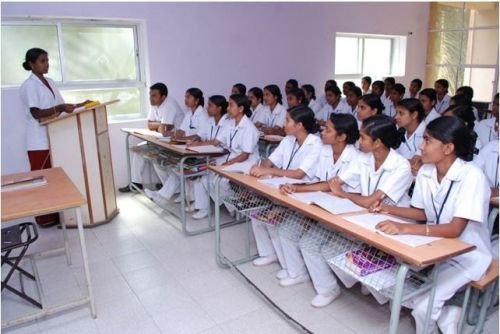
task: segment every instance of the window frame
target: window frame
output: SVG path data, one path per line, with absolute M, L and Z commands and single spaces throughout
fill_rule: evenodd
M 61 92 L 68 91 L 109 89 L 124 88 L 138 88 L 140 97 L 140 110 L 136 113 L 112 115 L 108 115 L 109 122 L 116 122 L 140 119 L 145 119 L 149 108 L 148 82 L 150 77 L 149 68 L 147 40 L 145 22 L 144 20 L 130 19 L 112 19 L 57 17 L 22 16 L 8 16 L 2 18 L 1 25 L 36 26 L 56 26 L 58 49 L 61 67 L 61 81 L 56 81 L 57 85 Z M 64 48 L 62 30 L 64 25 L 76 27 L 97 27 L 133 28 L 134 37 L 134 49 L 137 80 L 128 80 L 124 79 L 114 80 L 84 81 L 65 81 L 66 74 L 64 66 Z M 1 89 L 18 89 L 22 84 L 2 84 Z

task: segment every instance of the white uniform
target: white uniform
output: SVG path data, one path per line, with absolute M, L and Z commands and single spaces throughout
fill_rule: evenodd
M 153 106 L 152 109 L 156 107 L 159 117 L 161 124 L 167 124 L 172 125 L 176 128 L 179 128 L 183 121 L 184 117 L 186 113 L 180 106 L 176 100 L 172 97 L 168 97 L 159 107 Z
M 320 114 L 320 110 L 321 112 L 322 107 L 319 102 L 313 99 L 311 99 L 308 105 L 309 108 L 314 112 L 316 120 L 317 119 Z
M 477 165 L 482 169 L 486 176 L 489 184 L 490 188 L 498 188 L 500 176 L 499 172 L 499 144 L 498 139 L 489 143 L 480 150 L 479 156 L 477 160 Z
M 410 91 L 408 91 L 404 94 L 403 99 L 414 98 L 418 99 L 419 97 L 419 92 L 418 92 L 413 96 L 412 97 Z
M 383 111 L 383 114 L 388 116 L 394 118 L 396 114 L 396 108 L 392 100 L 389 99 L 388 98 L 384 104 L 385 107 Z
M 269 116 L 266 122 L 267 127 L 272 127 L 276 126 L 280 127 L 284 127 L 286 118 L 287 111 L 285 107 L 281 104 L 278 103 L 272 111 L 271 110 L 269 106 L 265 106 L 268 110 L 269 111 L 265 113 Z
M 449 106 L 451 97 L 450 97 L 447 93 L 440 102 L 438 98 L 436 101 L 436 103 L 434 107 L 439 114 L 442 114 Z
M 318 104 L 319 102 L 320 108 L 321 109 L 325 106 L 327 105 L 326 95 L 324 94 L 322 94 L 317 100 Z
M 499 141 L 499 135 L 497 131 L 495 130 L 495 126 L 496 118 L 492 117 L 494 118 L 489 118 L 478 122 L 474 129 L 478 136 L 478 140 L 480 141 L 481 145 L 481 146 L 485 146 L 487 144 L 491 141 L 495 140 Z
M 350 113 L 348 104 L 346 102 L 340 101 L 334 109 L 330 104 L 326 104 L 322 109 L 319 114 L 319 120 L 325 121 L 326 122 L 329 118 L 331 114 L 346 114 Z
M 442 116 L 437 112 L 435 108 L 433 107 L 430 112 L 429 112 L 423 121 L 427 125 L 432 121 Z
M 477 166 L 457 158 L 448 171 L 444 178 L 438 183 L 436 167 L 432 165 L 425 165 L 421 167 L 417 176 L 416 184 L 411 203 L 414 207 L 424 209 L 427 220 L 433 224 L 438 221 L 437 216 L 440 211 L 439 224 L 450 223 L 454 217 L 463 218 L 469 220 L 459 239 L 465 242 L 476 246 L 475 250 L 446 261 L 439 266 L 440 273 L 431 315 L 431 319 L 436 322 L 439 317 L 444 303 L 449 299 L 461 288 L 471 281 L 479 280 L 484 274 L 489 266 L 492 259 L 490 240 L 486 224 L 490 192 L 485 176 Z M 417 333 L 423 333 L 423 326 L 428 303 L 428 292 L 413 299 L 413 315 L 416 322 Z
M 26 131 L 25 135 L 26 141 L 26 147 L 27 151 L 48 150 L 49 148 L 47 129 L 45 125 L 40 125 L 39 121 L 33 117 L 30 111 L 30 108 L 46 109 L 65 103 L 53 80 L 49 78 L 45 78 L 52 90 L 52 92 L 33 72 L 23 83 L 20 88 L 20 96 L 23 104 L 26 120 Z
M 263 124 L 266 125 L 270 116 L 270 109 L 266 107 L 262 104 L 261 103 L 254 109 L 256 110 L 252 110 L 252 114 L 250 118 L 250 119 L 254 124 L 258 122 Z
M 269 159 L 275 167 L 286 170 L 292 170 L 301 169 L 305 174 L 303 181 L 309 181 L 313 180 L 316 174 L 316 167 L 319 157 L 320 151 L 322 146 L 321 139 L 310 133 L 300 147 L 294 136 L 288 136 L 284 138 L 270 156 Z M 268 256 L 276 254 L 283 269 L 286 269 L 286 263 L 283 257 L 283 253 L 278 232 L 278 227 L 265 224 L 252 217 L 252 225 L 256 241 L 258 252 L 260 256 Z
M 425 131 L 426 124 L 423 120 L 418 126 L 412 135 L 409 137 L 405 133 L 405 142 L 402 142 L 398 149 L 396 151 L 402 156 L 407 159 L 412 159 L 416 155 L 421 155 L 420 146 L 423 140 L 424 131 Z

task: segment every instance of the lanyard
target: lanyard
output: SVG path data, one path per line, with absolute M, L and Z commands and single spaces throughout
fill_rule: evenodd
M 417 150 L 415 142 L 416 138 L 416 134 L 414 134 L 409 138 L 413 137 L 413 142 L 412 140 L 413 145 L 412 145 L 414 150 L 413 151 L 414 154 Z M 405 138 L 404 142 L 410 152 L 412 152 L 412 150 L 409 144 L 408 143 L 408 142 Z
M 383 170 L 380 175 L 375 185 L 375 187 L 373 193 L 377 190 L 379 184 L 385 172 L 385 170 Z M 368 180 L 368 191 L 369 197 L 372 193 L 371 191 L 370 193 L 371 183 L 371 179 L 369 175 Z
M 232 149 L 232 144 L 233 140 L 235 137 L 238 131 L 238 128 L 236 128 L 236 130 L 232 136 L 230 133 L 230 140 L 229 151 L 233 150 Z M 226 159 L 226 163 L 229 159 L 230 154 L 228 154 Z
M 296 150 L 295 147 L 297 143 L 297 140 L 295 140 L 294 145 L 292 149 L 292 151 L 288 164 L 286 168 L 286 170 L 288 170 L 293 159 L 297 152 L 300 150 L 301 146 L 298 146 Z
M 220 128 L 220 125 L 217 125 L 217 129 L 214 137 L 212 137 L 212 134 L 214 126 L 212 124 L 211 129 L 210 136 L 210 140 L 214 139 L 216 138 Z
M 434 198 L 431 193 L 431 199 L 435 215 L 436 215 L 436 221 L 435 219 L 436 224 L 439 224 L 440 222 L 440 217 L 445 206 L 445 205 L 450 193 L 455 181 L 451 181 L 451 183 L 446 194 L 438 214 L 436 207 L 434 203 Z

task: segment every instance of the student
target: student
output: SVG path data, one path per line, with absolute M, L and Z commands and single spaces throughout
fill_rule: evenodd
M 62 112 L 71 113 L 77 107 L 83 106 L 87 101 L 77 104 L 66 104 L 63 99 L 53 80 L 43 75 L 48 73 L 49 65 L 48 53 L 44 50 L 39 48 L 33 48 L 26 51 L 25 60 L 22 65 L 26 71 L 31 71 L 30 75 L 22 84 L 20 88 L 20 97 L 24 108 L 26 129 L 25 135 L 26 141 L 26 148 L 31 170 L 37 170 L 51 168 L 51 165 L 47 127 L 39 124 L 44 119 L 59 116 Z M 34 219 L 40 227 L 47 227 L 55 225 L 59 223 L 59 213 L 55 213 L 47 215 L 38 216 Z
M 491 111 L 493 117 L 489 118 L 479 121 L 476 127 L 476 131 L 478 135 L 479 141 L 483 147 L 491 141 L 500 139 L 499 138 L 498 124 L 499 120 L 499 95 L 500 94 L 496 93 L 492 105 L 492 113 Z
M 306 185 L 284 185 L 279 188 L 281 192 L 287 194 L 298 192 L 320 191 L 329 192 L 330 188 L 327 181 L 331 178 L 348 169 L 351 164 L 357 159 L 359 152 L 354 145 L 360 136 L 356 120 L 351 114 L 331 114 L 321 134 L 323 145 L 320 152 L 316 177 L 320 182 Z M 281 243 L 289 277 L 305 276 L 309 273 L 317 294 L 310 304 L 315 307 L 323 307 L 331 303 L 341 293 L 336 279 L 328 264 L 321 255 L 320 251 L 321 243 L 316 244 L 316 248 L 304 247 L 305 244 L 313 242 L 310 235 L 306 234 L 297 243 L 280 236 Z M 359 193 L 359 188 L 352 188 L 345 184 L 344 189 L 349 192 Z M 315 226 L 314 229 L 323 229 Z M 285 286 L 288 281 L 284 281 Z
M 285 96 L 287 96 L 291 90 L 296 89 L 300 88 L 299 87 L 298 81 L 295 79 L 288 79 L 285 85 Z M 286 99 L 282 104 L 286 110 L 291 107 L 287 104 L 287 103 Z
M 475 149 L 471 151 L 473 151 L 473 156 L 469 159 L 476 161 L 477 157 L 482 146 L 481 142 L 478 139 L 478 134 L 474 131 L 475 123 L 475 118 L 471 106 L 465 105 L 457 105 L 455 106 L 450 106 L 443 114 L 443 116 L 454 116 L 460 119 L 464 122 L 466 126 L 469 130 L 471 134 L 472 141 L 474 144 Z
M 325 93 L 318 98 L 318 102 L 322 108 L 327 104 L 326 97 L 326 88 L 330 86 L 337 86 L 337 82 L 335 80 L 331 79 L 330 79 L 325 82 L 323 92 Z
M 405 158 L 411 161 L 415 156 L 419 156 L 420 154 L 419 148 L 423 139 L 424 132 L 426 124 L 423 120 L 425 116 L 425 112 L 422 105 L 418 99 L 412 98 L 404 99 L 397 104 L 396 111 L 395 121 L 400 130 L 404 129 L 403 142 L 396 151 Z
M 251 116 L 249 117 L 256 127 L 260 128 L 266 125 L 266 123 L 270 116 L 270 110 L 262 104 L 263 100 L 263 91 L 258 87 L 254 87 L 249 90 L 248 94 L 248 98 L 250 102 Z
M 479 155 L 478 163 L 477 164 L 482 170 L 486 176 L 488 182 L 491 189 L 491 196 L 493 197 L 498 196 L 499 190 L 499 181 L 500 177 L 499 162 L 499 141 L 491 141 L 485 146 L 480 150 Z
M 346 103 L 341 100 L 341 93 L 340 89 L 336 86 L 330 86 L 325 89 L 327 104 L 321 111 L 320 114 L 320 118 L 317 120 L 320 125 L 324 125 L 329 118 L 331 114 L 345 113 L 349 113 L 348 107 Z
M 231 90 L 231 94 L 234 95 L 234 94 L 239 95 L 245 95 L 247 91 L 246 87 L 244 84 L 240 83 L 236 83 L 232 88 Z
M 372 83 L 372 94 L 373 94 L 379 97 L 381 100 L 382 102 L 382 96 L 385 90 L 385 83 L 382 81 L 379 80 Z
M 150 88 L 149 94 L 150 108 L 147 118 L 147 125 L 149 130 L 153 131 L 157 131 L 161 133 L 166 133 L 174 128 L 178 128 L 182 122 L 185 113 L 173 97 L 168 97 L 168 87 L 163 83 L 155 83 Z M 131 170 L 131 182 L 140 189 L 143 189 L 143 174 L 146 164 L 146 160 L 143 155 L 146 151 L 146 146 L 147 142 L 143 141 L 130 150 Z M 155 167 L 155 170 L 162 183 L 166 177 L 160 169 Z M 127 185 L 117 190 L 123 193 L 130 192 L 131 188 Z
M 396 106 L 402 99 L 405 93 L 405 88 L 402 84 L 398 83 L 393 86 L 393 87 L 390 94 L 390 104 L 389 101 L 386 105 L 386 108 L 384 112 L 384 114 L 391 117 L 395 117 L 396 111 Z
M 286 117 L 285 131 L 287 135 L 269 157 L 258 166 L 251 167 L 250 174 L 256 177 L 269 176 L 285 176 L 291 178 L 304 180 L 306 182 L 314 179 L 316 172 L 316 166 L 321 148 L 321 141 L 319 137 L 312 134 L 316 132 L 316 125 L 313 112 L 306 106 L 300 105 L 289 110 Z M 277 226 L 271 226 L 252 218 L 252 225 L 258 248 L 259 258 L 255 259 L 253 263 L 257 266 L 264 266 L 279 260 L 282 270 L 278 273 L 277 278 L 282 279 L 289 278 L 288 285 L 300 283 L 308 279 L 308 276 L 289 277 L 286 268 L 286 264 L 283 257 Z
M 436 101 L 435 108 L 438 113 L 441 114 L 449 107 L 450 96 L 448 95 L 449 83 L 446 79 L 439 79 L 435 81 L 434 88 L 436 92 Z
M 441 116 L 435 109 L 434 107 L 436 100 L 436 93 L 434 89 L 432 88 L 426 88 L 419 92 L 419 99 L 422 104 L 423 107 L 426 115 L 423 121 L 427 124 L 431 122 L 433 120 Z
M 292 108 L 297 106 L 299 105 L 303 105 L 307 106 L 308 102 L 306 98 L 303 90 L 299 88 L 294 88 L 287 92 L 287 98 L 288 108 Z
M 210 117 L 207 122 L 198 133 L 194 141 L 188 143 L 188 147 L 192 146 L 211 145 L 219 145 L 227 135 L 233 125 L 234 121 L 227 116 L 227 110 L 228 104 L 225 98 L 221 95 L 213 95 L 208 100 L 207 112 Z M 199 210 L 192 215 L 193 219 L 205 219 L 208 215 L 209 198 L 206 191 L 208 187 L 208 176 L 203 176 L 192 181 L 194 197 L 194 209 Z M 214 159 L 212 162 L 218 165 L 224 164 L 228 156 L 221 156 Z
M 474 94 L 473 88 L 469 86 L 461 86 L 463 87 L 459 87 L 456 91 L 456 95 L 463 95 L 467 96 L 470 101 L 471 104 L 473 109 L 474 115 L 479 122 L 479 113 L 476 107 L 472 105 L 473 98 Z
M 418 174 L 410 208 L 400 208 L 395 206 L 381 205 L 374 210 L 383 212 L 417 221 L 426 221 L 426 224 L 403 224 L 387 221 L 378 224 L 377 229 L 389 234 L 410 234 L 449 238 L 458 238 L 465 242 L 477 246 L 474 250 L 444 262 L 438 267 L 440 279 L 437 283 L 431 314 L 432 325 L 426 333 L 436 333 L 436 322 L 442 333 L 457 333 L 457 327 L 460 316 L 460 308 L 444 304 L 460 289 L 470 282 L 481 279 L 488 268 L 492 259 L 489 236 L 486 223 L 490 191 L 484 174 L 474 164 L 468 163 L 472 147 L 470 132 L 459 119 L 452 117 L 443 117 L 430 122 L 427 126 L 423 142 L 421 146 L 423 165 Z M 412 315 L 415 319 L 417 334 L 424 333 L 423 329 L 429 298 L 429 291 L 414 298 Z
M 177 140 L 193 140 L 197 134 L 208 121 L 208 115 L 204 108 L 204 101 L 203 92 L 197 88 L 191 88 L 186 91 L 185 98 L 185 104 L 189 111 L 184 117 L 183 121 L 178 130 L 176 129 L 172 135 L 172 139 Z M 179 176 L 174 173 L 170 173 L 167 178 L 161 189 L 157 191 L 145 190 L 146 195 L 155 202 L 160 202 L 166 200 L 170 200 L 173 195 L 179 191 L 180 181 Z M 180 202 L 180 196 L 174 202 Z
M 414 98 L 418 99 L 419 97 L 419 91 L 421 90 L 422 86 L 422 80 L 421 80 L 417 78 L 411 81 L 408 91 L 405 95 L 404 98 Z
M 378 115 L 382 114 L 385 107 L 384 106 L 377 95 L 372 93 L 370 94 L 364 95 L 359 99 L 358 104 L 358 111 L 356 116 L 358 123 L 358 128 L 360 128 L 363 121 L 372 116 Z
M 284 133 L 284 128 L 286 116 L 286 110 L 282 104 L 282 97 L 280 89 L 277 85 L 272 84 L 264 87 L 264 100 L 266 104 L 266 108 L 270 111 L 268 112 L 269 117 L 266 122 L 266 126 L 263 130 L 265 134 L 276 134 L 280 135 Z
M 321 106 L 319 102 L 317 100 L 316 102 L 315 87 L 309 84 L 306 84 L 301 87 L 304 92 L 306 99 L 308 102 L 308 106 L 314 113 L 316 118 L 321 110 Z
M 365 76 L 361 79 L 361 83 L 362 95 L 370 94 L 371 93 L 370 86 L 372 82 L 372 78 L 369 76 Z
M 358 109 L 358 103 L 363 94 L 362 93 L 361 89 L 359 87 L 355 86 L 355 87 L 350 88 L 347 93 L 347 97 L 346 99 L 348 112 L 356 118 L 357 117 Z
M 394 105 L 390 98 L 390 95 L 392 91 L 394 86 L 396 83 L 394 78 L 392 77 L 387 77 L 384 81 L 384 94 L 381 95 L 381 100 L 384 104 L 386 108 L 385 107 L 385 112 L 387 113 L 390 105 Z
M 344 96 L 343 98 L 342 96 L 342 102 L 346 103 L 347 95 L 348 91 L 354 87 L 355 87 L 355 83 L 351 81 L 347 81 L 343 83 L 342 88 L 342 92 Z

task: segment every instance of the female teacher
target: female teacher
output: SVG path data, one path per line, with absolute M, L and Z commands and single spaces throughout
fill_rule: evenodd
M 25 70 L 32 72 L 28 79 L 24 81 L 20 88 L 20 95 L 24 107 L 26 118 L 26 141 L 28 157 L 32 171 L 51 167 L 48 137 L 46 126 L 38 124 L 43 119 L 57 116 L 63 112 L 71 113 L 77 107 L 84 105 L 87 101 L 80 104 L 65 104 L 63 99 L 53 80 L 43 76 L 48 73 L 49 65 L 48 53 L 42 49 L 38 48 L 32 48 L 27 51 L 24 61 L 22 65 Z M 42 227 L 48 227 L 59 223 L 59 215 L 56 213 L 47 215 L 35 217 L 37 224 Z

